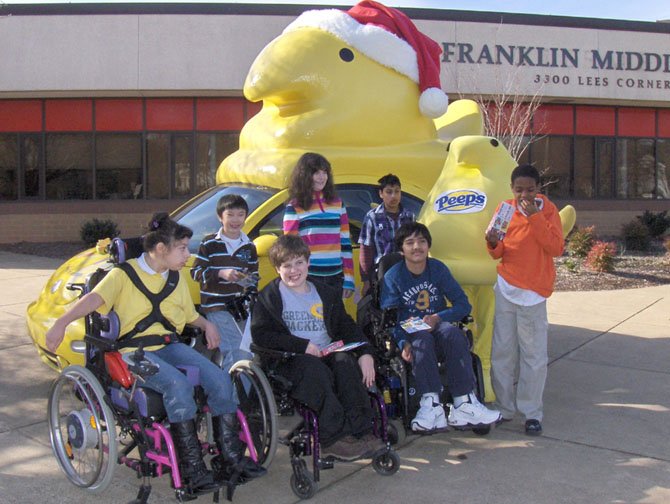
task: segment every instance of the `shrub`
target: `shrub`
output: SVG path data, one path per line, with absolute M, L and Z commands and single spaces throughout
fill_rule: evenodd
M 585 259 L 584 264 L 591 270 L 599 272 L 610 272 L 614 271 L 614 258 L 617 252 L 617 248 L 614 242 L 610 242 L 596 241 Z
M 574 231 L 570 235 L 568 239 L 567 249 L 569 254 L 572 256 L 583 258 L 587 256 L 593 245 L 594 239 L 594 226 L 589 226 L 587 227 L 576 227 Z
M 571 272 L 575 272 L 578 270 L 579 266 L 578 261 L 577 261 L 573 259 L 569 258 L 565 260 L 564 264 L 567 270 Z
M 668 216 L 666 211 L 655 213 L 648 210 L 636 218 L 648 228 L 650 236 L 653 238 L 657 238 L 663 235 L 666 230 L 670 227 L 670 217 Z
M 95 246 L 98 240 L 106 238 L 113 238 L 119 235 L 118 225 L 110 219 L 100 220 L 95 218 L 82 224 L 80 231 L 80 237 L 85 244 L 90 247 Z
M 651 243 L 651 237 L 648 228 L 643 223 L 636 219 L 623 226 L 622 231 L 622 237 L 626 248 L 630 250 L 645 251 L 649 250 Z

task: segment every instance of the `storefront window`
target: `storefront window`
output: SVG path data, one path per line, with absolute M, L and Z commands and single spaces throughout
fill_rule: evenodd
M 543 193 L 553 198 L 566 198 L 570 196 L 571 137 L 564 137 L 554 136 L 552 137 L 543 137 L 531 144 L 531 158 L 532 162 L 540 172 L 542 179 Z
M 237 150 L 239 142 L 239 134 L 235 133 L 200 133 L 196 135 L 196 193 L 215 185 L 216 172 L 220 164 L 225 157 Z
M 654 198 L 656 190 L 656 167 L 654 151 L 654 141 L 650 139 L 621 139 L 617 140 L 616 161 L 616 197 L 624 199 Z
M 530 160 L 530 152 L 531 136 L 522 136 L 522 151 L 517 160 L 518 165 L 529 164 Z M 531 141 L 536 141 L 536 138 Z
M 597 198 L 613 198 L 613 174 L 612 174 L 614 143 L 613 139 L 603 138 L 596 138 L 596 163 L 597 171 L 596 175 L 597 181 Z
M 23 175 L 23 186 L 24 196 L 28 198 L 35 198 L 40 197 L 41 193 L 40 189 L 41 185 L 40 176 L 42 159 L 41 150 L 41 138 L 36 135 L 24 135 L 21 141 L 21 163 Z
M 5 199 L 16 199 L 18 194 L 18 176 L 18 158 L 17 135 L 8 134 L 10 135 L 0 135 L 0 200 Z
M 656 185 L 655 198 L 660 199 L 670 199 L 669 179 L 670 175 L 670 139 L 659 139 L 657 142 L 657 157 L 656 168 L 657 180 Z
M 48 134 L 46 140 L 46 199 L 92 199 L 92 137 L 88 135 L 64 134 Z
M 175 161 L 174 171 L 175 175 L 174 188 L 174 196 L 187 196 L 191 195 L 192 182 L 192 140 L 191 136 L 177 135 L 175 139 L 174 157 Z
M 577 137 L 575 143 L 575 156 L 574 179 L 574 197 L 580 199 L 589 199 L 594 197 L 594 161 L 595 159 L 594 138 L 590 137 Z
M 140 134 L 99 134 L 96 138 L 96 197 L 100 199 L 136 199 L 142 195 L 142 139 Z
M 170 135 L 166 134 L 152 133 L 147 134 L 147 194 L 148 198 L 169 198 L 170 179 L 169 162 L 170 156 L 169 143 Z

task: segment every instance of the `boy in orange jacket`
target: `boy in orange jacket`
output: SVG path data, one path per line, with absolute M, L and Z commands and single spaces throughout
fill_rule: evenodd
M 543 407 L 542 399 L 547 372 L 547 338 L 548 324 L 545 300 L 552 294 L 556 274 L 552 259 L 563 254 L 564 242 L 561 223 L 557 208 L 546 196 L 539 194 L 540 177 L 536 168 L 530 165 L 521 165 L 514 169 L 511 176 L 511 187 L 514 199 L 506 201 L 516 208 L 504 238 L 500 239 L 496 230 L 489 230 L 486 235 L 487 247 L 492 258 L 501 260 L 497 267 L 498 277 L 495 287 L 495 312 L 491 359 L 491 373 L 493 389 L 496 395 L 496 405 L 503 415 L 503 421 L 511 420 L 517 410 L 525 416 L 525 432 L 529 435 L 540 435 L 542 431 Z M 518 385 L 514 387 L 518 367 Z

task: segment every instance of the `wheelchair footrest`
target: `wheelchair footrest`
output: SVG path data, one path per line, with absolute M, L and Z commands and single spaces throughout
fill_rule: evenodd
M 136 498 L 127 504 L 147 504 L 152 488 L 150 485 L 145 485 L 141 485 Z
M 318 461 L 318 465 L 319 469 L 323 470 L 327 469 L 331 469 L 334 467 L 335 459 L 336 458 L 331 457 L 328 457 L 324 458 L 320 458 Z

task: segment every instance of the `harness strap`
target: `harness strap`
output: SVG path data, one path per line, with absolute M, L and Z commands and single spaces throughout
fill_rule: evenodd
M 144 348 L 154 346 L 164 345 L 179 342 L 179 336 L 175 333 L 167 333 L 169 334 L 157 335 L 143 335 L 142 337 L 119 340 L 117 345 L 119 349 L 126 348 L 137 348 L 141 346 Z
M 179 281 L 179 272 L 170 270 L 166 283 L 160 292 L 156 293 L 151 292 L 144 284 L 135 270 L 129 263 L 121 263 L 116 266 L 124 271 L 134 285 L 150 302 L 152 306 L 151 312 L 144 318 L 137 322 L 133 329 L 119 338 L 119 342 L 127 341 L 137 334 L 143 332 L 156 322 L 160 323 L 168 332 L 172 333 L 176 332 L 176 327 L 160 312 L 160 304 L 165 299 L 175 290 Z M 121 343 L 125 346 L 132 346 L 125 343 Z M 155 344 L 165 344 L 164 341 Z M 148 346 L 146 342 L 143 345 Z

